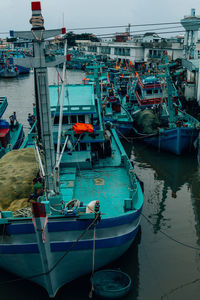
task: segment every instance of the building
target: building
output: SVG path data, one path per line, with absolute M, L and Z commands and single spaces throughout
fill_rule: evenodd
M 130 38 L 129 33 L 125 33 L 122 39 L 122 35 L 116 35 L 116 38 L 112 41 L 91 42 L 91 41 L 84 42 L 79 41 L 79 47 L 84 48 L 85 54 L 102 55 L 109 57 L 107 58 L 118 60 L 128 60 L 132 62 L 136 67 L 136 68 L 145 63 L 148 67 L 156 68 L 161 61 L 163 57 L 163 53 L 167 50 L 169 57 L 173 60 L 183 57 L 183 39 L 178 38 L 170 39 L 164 39 L 160 37 L 154 33 L 148 33 L 141 35 L 134 36 Z

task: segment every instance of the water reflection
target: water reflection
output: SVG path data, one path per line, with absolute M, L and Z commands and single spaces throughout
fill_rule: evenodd
M 198 198 L 199 192 L 199 186 L 198 182 L 199 174 L 197 176 L 198 170 L 198 161 L 196 155 L 186 154 L 183 156 L 178 156 L 168 153 L 160 152 L 160 153 L 148 146 L 140 143 L 136 143 L 132 144 L 124 142 L 124 145 L 129 156 L 133 158 L 136 172 L 141 180 L 145 182 L 144 186 L 145 190 L 145 200 L 148 204 L 148 218 L 152 219 L 154 233 L 157 233 L 163 226 L 167 228 L 171 226 L 169 216 L 166 216 L 166 206 L 169 201 L 175 205 L 180 200 L 182 196 L 188 194 L 189 198 L 190 188 L 194 191 L 193 195 L 196 191 L 196 198 Z

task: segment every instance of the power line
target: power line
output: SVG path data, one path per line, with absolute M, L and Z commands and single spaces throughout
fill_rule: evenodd
M 185 30 L 179 30 L 181 31 L 176 30 L 178 31 L 171 31 L 161 32 L 157 32 L 157 34 L 161 34 L 176 33 L 185 33 Z M 104 35 L 99 35 L 98 37 L 102 38 L 106 37 L 104 38 L 109 37 L 116 37 L 116 33 L 112 33 L 114 34 Z
M 159 28 L 152 29 L 142 30 L 132 31 L 129 33 L 133 33 L 148 32 L 153 32 L 159 30 L 164 30 L 178 28 L 182 28 L 182 26 L 172 26 L 174 27 Z M 106 36 L 119 34 L 123 34 L 125 32 L 121 32 L 117 33 L 111 33 L 99 34 L 95 35 L 98 37 L 99 36 Z
M 67 29 L 71 31 L 76 30 L 84 30 L 101 29 L 108 29 L 113 28 L 130 27 L 135 27 L 150 26 L 167 25 L 180 24 L 180 22 L 170 22 L 166 23 L 162 23 L 140 24 L 129 24 L 123 25 L 107 26 L 92 27 L 78 28 L 73 28 Z

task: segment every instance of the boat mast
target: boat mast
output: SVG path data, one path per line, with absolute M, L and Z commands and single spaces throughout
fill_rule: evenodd
M 176 65 L 176 63 L 170 63 L 169 65 L 168 56 L 166 53 L 164 57 L 165 59 L 165 64 L 157 67 L 165 70 L 165 74 L 159 74 L 158 77 L 164 77 L 166 78 L 167 90 L 168 107 L 169 117 L 169 124 L 170 128 L 172 126 L 173 128 L 173 124 L 175 120 L 175 111 L 173 105 L 173 85 L 172 85 L 170 73 L 169 68 L 172 66 Z
M 56 30 L 45 30 L 44 25 L 44 21 L 41 12 L 41 6 L 40 2 L 31 2 L 32 10 L 32 17 L 30 20 L 32 27 L 31 31 L 11 32 L 10 33 L 11 36 L 17 38 L 22 38 L 32 40 L 33 44 L 33 57 L 29 58 L 21 59 L 16 59 L 17 62 L 24 66 L 34 68 L 35 82 L 35 88 L 36 94 L 38 98 L 38 119 L 40 124 L 41 134 L 41 142 L 43 147 L 44 153 L 45 180 L 47 191 L 52 191 L 56 192 L 55 167 L 55 154 L 52 131 L 52 127 L 50 105 L 48 85 L 48 80 L 47 67 L 51 67 L 57 65 L 61 63 L 65 60 L 64 56 L 57 59 L 53 61 L 47 63 L 45 59 L 45 39 L 58 35 L 63 34 L 66 32 L 65 28 Z

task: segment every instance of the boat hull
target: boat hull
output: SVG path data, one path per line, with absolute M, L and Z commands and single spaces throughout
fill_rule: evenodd
M 127 137 L 131 136 L 133 129 L 133 123 L 132 121 L 128 122 L 130 121 L 122 121 L 106 118 L 105 117 L 105 122 L 111 122 L 113 126 L 116 130 L 120 138 L 124 136 Z
M 11 131 L 10 132 L 10 137 L 9 144 L 6 148 L 2 147 L 0 149 L 0 158 L 4 156 L 7 153 L 12 150 L 14 150 L 19 149 L 23 142 L 24 138 L 24 136 L 23 125 L 19 124 L 18 123 L 18 127 Z
M 144 142 L 153 146 L 161 150 L 167 151 L 173 153 L 177 155 L 180 155 L 185 152 L 189 152 L 193 150 L 194 146 L 193 144 L 196 139 L 197 139 L 199 132 L 199 130 L 195 128 L 185 127 L 175 127 L 177 128 L 169 129 L 165 130 L 159 135 L 148 137 L 143 139 Z
M 91 221 L 65 221 L 59 222 L 59 220 L 49 221 L 45 231 L 45 242 L 44 244 L 46 256 L 46 264 L 51 271 L 48 274 L 44 275 L 45 272 L 43 266 L 42 249 L 38 247 L 35 229 L 30 219 L 29 224 L 25 223 L 18 224 L 16 223 L 9 225 L 6 230 L 8 234 L 0 244 L 0 251 L 1 255 L 0 262 L 1 267 L 19 276 L 33 281 L 46 289 L 50 297 L 54 297 L 59 289 L 65 284 L 81 276 L 92 272 L 93 241 L 94 227 L 87 231 L 87 228 Z M 120 257 L 129 247 L 133 241 L 138 231 L 140 220 L 141 209 L 125 214 L 120 217 L 104 219 L 96 226 L 95 253 L 95 270 L 96 270 Z M 71 248 L 73 244 L 84 230 L 86 231 L 85 236 Z M 66 230 L 68 227 L 70 230 Z

